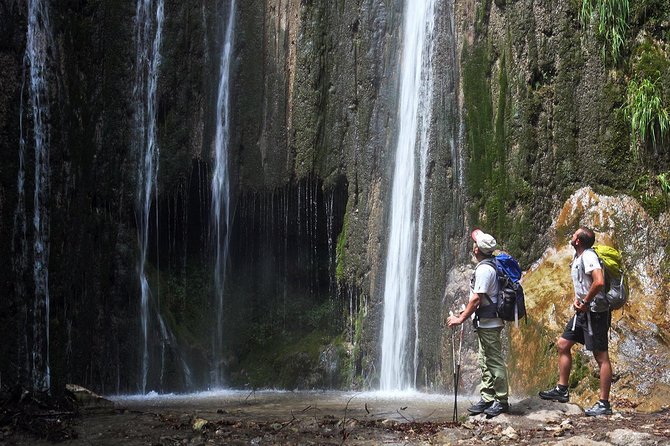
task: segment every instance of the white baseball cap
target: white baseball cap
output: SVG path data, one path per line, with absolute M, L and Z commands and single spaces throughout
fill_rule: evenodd
M 481 252 L 488 255 L 492 254 L 496 247 L 497 243 L 494 237 L 489 234 L 485 233 L 479 229 L 474 229 L 471 234 L 472 239 L 474 240 L 478 247 Z

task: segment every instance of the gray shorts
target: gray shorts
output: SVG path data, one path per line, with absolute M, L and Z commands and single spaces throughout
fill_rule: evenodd
M 602 352 L 608 351 L 608 334 L 611 321 L 611 311 L 594 313 L 590 311 L 591 327 L 592 335 L 589 334 L 587 313 L 576 313 L 577 321 L 573 332 L 573 320 L 575 316 L 569 320 L 561 337 L 567 340 L 585 345 L 587 351 Z

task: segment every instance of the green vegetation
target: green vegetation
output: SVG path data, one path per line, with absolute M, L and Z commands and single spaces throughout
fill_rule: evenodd
M 670 193 L 670 172 L 666 172 L 658 175 L 657 176 L 661 189 L 667 202 L 668 196 Z
M 638 43 L 632 53 L 630 61 L 631 78 L 627 85 L 625 100 L 620 109 L 629 127 L 631 153 L 639 162 L 648 158 L 640 151 L 650 146 L 657 150 L 664 147 L 670 128 L 670 110 L 667 105 L 670 91 L 667 74 L 670 70 L 670 62 L 666 56 L 661 44 L 648 36 Z M 670 190 L 669 178 L 670 172 L 661 172 L 668 168 L 662 164 L 651 163 L 648 172 L 638 177 L 629 188 L 631 195 L 636 196 L 645 209 L 652 217 L 656 217 L 669 208 L 668 194 Z
M 635 181 L 631 187 L 632 192 L 637 198 L 650 216 L 656 218 L 664 211 L 670 207 L 670 172 L 665 172 L 657 175 L 652 175 L 646 174 L 641 176 Z
M 173 333 L 187 344 L 196 349 L 206 349 L 209 341 L 209 327 L 212 322 L 212 316 L 208 304 L 211 298 L 212 292 L 211 270 L 208 265 L 194 263 L 181 273 L 177 274 L 167 269 L 159 272 L 150 264 L 146 265 L 147 275 L 162 317 Z
M 509 327 L 510 349 L 508 359 L 508 370 L 513 390 L 522 394 L 536 394 L 539 390 L 543 390 L 556 383 L 558 379 L 558 371 L 555 365 L 557 352 L 555 346 L 556 333 L 547 330 L 538 319 L 532 319 L 520 322 L 518 329 Z
M 573 364 L 572 371 L 570 375 L 568 384 L 569 388 L 574 389 L 578 387 L 584 380 L 590 376 L 588 361 L 584 357 L 582 353 L 578 351 L 573 357 Z
M 611 56 L 613 64 L 617 63 L 623 50 L 626 38 L 626 33 L 629 27 L 628 22 L 630 14 L 629 0 L 582 0 L 579 12 L 579 19 L 583 26 L 586 27 L 593 23 L 595 27 L 595 33 L 597 37 L 604 40 L 601 52 L 603 59 L 607 60 L 607 53 Z
M 624 110 L 627 118 L 630 119 L 631 135 L 631 148 L 638 156 L 637 149 L 639 144 L 644 144 L 650 135 L 652 145 L 656 145 L 658 136 L 662 139 L 667 133 L 670 123 L 670 119 L 668 110 L 664 105 L 661 98 L 661 91 L 656 82 L 645 79 L 640 80 L 633 78 L 628 85 L 625 105 Z
M 467 172 L 469 188 L 475 199 L 486 195 L 487 184 L 490 183 L 495 156 L 495 146 L 493 134 L 493 116 L 491 92 L 489 83 L 490 67 L 489 52 L 485 45 L 478 45 L 469 52 L 464 48 L 467 58 L 464 62 L 463 73 L 464 95 L 466 110 L 466 143 L 468 147 L 468 167 Z
M 290 340 L 274 338 L 268 332 L 264 331 L 263 343 L 255 348 L 250 349 L 248 354 L 242 359 L 238 371 L 234 372 L 231 377 L 232 383 L 237 386 L 248 386 L 252 388 L 277 387 L 291 389 L 298 387 L 304 387 L 311 371 L 317 370 L 320 352 L 327 343 L 327 336 L 317 331 L 301 337 L 296 337 Z
M 468 154 L 467 180 L 469 192 L 473 200 L 469 210 L 469 220 L 472 225 L 484 227 L 495 234 L 498 239 L 505 241 L 505 249 L 519 255 L 526 250 L 522 246 L 526 241 L 520 236 L 528 230 L 528 221 L 519 205 L 521 200 L 527 199 L 532 191 L 519 175 L 510 168 L 517 160 L 510 158 L 509 125 L 512 105 L 510 99 L 510 82 L 506 52 L 501 55 L 497 73 L 493 77 L 490 48 L 487 44 L 480 43 L 469 49 L 464 47 L 463 74 L 464 96 L 466 112 L 466 143 Z
M 339 302 L 326 296 L 303 296 L 293 295 L 282 304 L 276 305 L 267 302 L 262 310 L 245 316 L 248 320 L 234 328 L 239 331 L 231 356 L 237 359 L 230 366 L 230 384 L 239 387 L 249 386 L 253 388 L 274 387 L 290 389 L 338 386 L 343 380 L 342 374 L 346 372 L 346 359 L 348 352 L 341 340 L 341 319 L 336 316 L 339 311 Z

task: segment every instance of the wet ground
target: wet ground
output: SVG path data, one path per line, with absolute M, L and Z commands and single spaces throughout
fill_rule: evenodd
M 275 391 L 222 391 L 184 395 L 112 397 L 113 401 L 119 406 L 131 410 L 144 410 L 152 408 L 161 411 L 180 411 L 189 410 L 200 415 L 224 414 L 233 415 L 245 420 L 252 419 L 259 421 L 275 420 L 283 416 L 289 419 L 296 414 L 307 414 L 314 416 L 332 415 L 337 418 L 363 418 L 386 419 L 400 421 L 442 421 L 453 418 L 454 395 L 429 394 L 414 392 L 368 392 L 362 393 L 327 391 L 301 392 Z M 466 414 L 465 408 L 478 400 L 473 397 L 459 396 L 459 415 Z
M 599 419 L 585 417 L 578 406 L 531 399 L 514 403 L 512 413 L 488 420 L 483 416 L 467 417 L 465 409 L 477 398 L 459 397 L 459 423 L 453 423 L 453 396 L 414 393 L 282 392 L 267 391 L 259 392 L 225 391 L 186 395 L 113 397 L 115 407 L 84 411 L 78 418 L 62 421 L 69 424 L 74 437 L 59 443 L 66 445 L 211 445 L 339 445 L 344 444 L 367 445 L 388 444 L 392 445 L 419 444 L 516 445 L 624 444 L 657 445 L 670 444 L 670 413 L 645 414 L 621 411 L 612 416 Z M 0 438 L 0 443 L 10 445 L 41 445 L 54 444 L 26 434 L 15 432 Z M 615 439 L 612 433 L 622 431 Z

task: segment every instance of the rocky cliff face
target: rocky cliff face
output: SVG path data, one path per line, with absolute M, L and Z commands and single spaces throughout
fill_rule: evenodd
M 232 69 L 230 162 L 233 218 L 225 320 L 227 383 L 237 386 L 376 386 L 391 181 L 397 113 L 398 63 L 402 0 L 347 0 L 336 2 L 253 0 L 238 3 Z M 576 190 L 588 184 L 598 191 L 619 191 L 639 199 L 650 216 L 642 225 L 656 225 L 667 204 L 659 175 L 669 169 L 667 138 L 632 151 L 623 106 L 628 79 L 667 62 L 668 25 L 663 20 L 664 2 L 644 2 L 633 7 L 623 61 L 614 66 L 600 55 L 601 42 L 579 22 L 577 6 L 567 1 L 438 1 L 434 71 L 435 91 L 421 262 L 418 387 L 450 389 L 450 338 L 441 321 L 464 297 L 468 258 L 467 227 L 481 226 L 495 234 L 504 247 L 528 266 L 556 243 L 554 234 L 572 227 L 578 220 L 556 226 L 561 205 Z M 132 4 L 52 2 L 52 42 L 47 76 L 51 87 L 50 264 L 53 369 L 58 382 L 73 381 L 104 392 L 137 391 L 140 334 L 136 192 L 137 153 L 133 153 L 134 8 Z M 173 338 L 155 332 L 155 362 L 167 350 L 167 364 L 149 378 L 156 390 L 183 389 L 189 368 L 192 387 L 206 386 L 211 350 L 212 251 L 210 233 L 210 187 L 219 62 L 228 2 L 184 2 L 166 0 L 157 112 L 159 159 L 158 183 L 152 208 L 147 273 L 156 303 Z M 3 274 L 0 330 L 7 341 L 0 347 L 1 375 L 24 380 L 30 341 L 31 270 L 15 261 L 22 238 L 16 227 L 19 127 L 31 128 L 28 109 L 21 116 L 27 1 L 8 1 L 0 9 L 0 145 L 5 153 L 0 171 L 0 249 L 13 255 L 0 259 Z M 538 335 L 537 350 L 545 353 L 553 335 L 548 321 L 531 325 Z M 665 98 L 670 90 L 667 71 L 659 70 Z M 645 321 L 664 326 L 652 310 L 645 310 Z M 26 177 L 33 175 L 31 154 L 26 161 Z M 538 374 L 537 387 L 551 379 Z M 28 179 L 26 197 L 33 193 Z M 24 241 L 31 243 L 30 227 Z
M 235 211 L 228 305 L 229 360 L 233 384 L 273 384 L 243 371 L 259 364 L 240 365 L 249 355 L 249 340 L 271 350 L 267 337 L 282 337 L 284 346 L 301 333 L 285 329 L 305 309 L 333 315 L 334 324 L 311 351 L 304 367 L 314 368 L 319 355 L 338 333 L 343 334 L 347 377 L 372 375 L 378 351 L 381 269 L 385 253 L 386 221 L 396 110 L 398 31 L 403 3 L 373 0 L 326 4 L 291 1 L 244 2 L 238 6 L 233 67 L 231 165 L 232 207 Z M 134 9 L 131 4 L 50 4 L 52 22 L 46 74 L 52 92 L 49 128 L 52 136 L 48 211 L 51 217 L 49 265 L 54 372 L 62 379 L 109 391 L 133 390 L 138 372 L 138 256 L 136 200 L 138 154 L 133 152 Z M 147 274 L 157 307 L 191 365 L 198 370 L 208 361 L 206 325 L 213 323 L 206 309 L 211 291 L 211 251 L 209 239 L 209 187 L 219 61 L 227 2 L 197 4 L 166 1 L 157 95 L 158 181 L 150 218 Z M 23 240 L 16 228 L 18 155 L 20 120 L 30 129 L 29 110 L 19 105 L 27 96 L 22 77 L 28 3 L 18 1 L 2 5 L 3 48 L 2 145 L 8 155 L 2 171 L 2 246 L 16 257 L 18 242 L 33 243 L 30 229 Z M 456 108 L 447 105 L 436 116 L 430 186 L 432 212 L 455 216 L 424 231 L 426 241 L 441 244 L 463 225 L 454 191 L 459 175 L 452 159 L 459 122 Z M 6 257 L 3 293 L 12 296 L 5 304 L 8 330 L 16 326 L 27 336 L 8 336 L 4 357 L 17 357 L 20 364 L 29 356 L 31 320 L 16 315 L 31 313 L 31 259 L 19 267 Z M 439 55 L 453 60 L 450 5 L 442 6 Z M 456 67 L 454 63 L 439 69 L 442 88 L 436 89 L 440 102 L 456 96 Z M 425 264 L 439 275 L 452 256 L 438 248 L 427 254 Z M 158 388 L 179 387 L 179 371 L 162 372 Z M 304 323 L 303 332 L 320 326 L 316 314 Z M 19 376 L 24 367 L 13 363 L 4 373 Z M 30 154 L 24 171 L 28 179 L 34 172 Z M 439 302 L 437 297 L 426 309 L 428 316 Z M 195 384 L 208 381 L 205 376 L 195 377 Z M 28 155 L 33 144 L 27 133 Z M 432 351 L 429 368 L 437 363 Z M 426 338 L 436 330 L 426 328 Z

